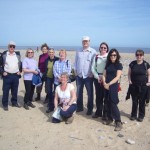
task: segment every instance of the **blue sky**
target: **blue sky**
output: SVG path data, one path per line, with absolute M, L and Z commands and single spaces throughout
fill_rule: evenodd
M 9 41 L 12 40 L 16 42 L 20 46 L 26 46 L 30 45 L 34 46 L 38 46 L 45 42 L 49 44 L 49 46 L 80 46 L 82 36 L 86 35 L 90 36 L 91 40 L 91 45 L 95 46 L 99 46 L 99 43 L 106 41 L 110 46 L 123 47 L 141 47 L 146 48 L 150 47 L 150 0 L 83 0 L 19 0 L 0 0 L 0 46 L 6 46 Z

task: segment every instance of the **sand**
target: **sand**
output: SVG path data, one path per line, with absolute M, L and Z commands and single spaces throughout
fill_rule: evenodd
M 44 112 L 47 110 L 46 106 L 43 102 L 45 97 L 44 89 L 42 92 L 42 100 L 37 102 L 33 102 L 36 108 L 30 108 L 30 110 L 24 110 L 23 106 L 24 86 L 22 77 L 20 80 L 18 95 L 18 102 L 23 107 L 19 108 L 15 108 L 11 106 L 11 102 L 9 102 L 9 111 L 4 111 L 0 102 L 0 150 L 64 150 L 101 150 L 99 149 L 108 150 L 150 150 L 150 106 L 146 108 L 146 114 L 145 118 L 143 122 L 131 121 L 129 120 L 131 109 L 131 99 L 125 102 L 125 98 L 128 86 L 127 77 L 128 64 L 134 59 L 134 54 L 125 54 L 121 53 L 123 66 L 124 67 L 121 82 L 122 91 L 118 93 L 120 98 L 119 108 L 121 112 L 121 116 L 123 124 L 123 129 L 119 132 L 114 132 L 114 123 L 110 126 L 103 125 L 101 118 L 94 119 L 90 116 L 85 116 L 86 112 L 87 96 L 86 90 L 84 90 L 84 105 L 85 107 L 84 112 L 78 113 L 75 114 L 75 118 L 72 124 L 66 125 L 63 121 L 59 124 L 55 124 L 51 123 L 51 117 L 52 113 L 48 114 Z M 67 52 L 67 58 L 74 62 L 75 51 Z M 146 54 L 145 58 L 150 64 L 150 54 Z M 133 145 L 126 142 L 129 139 L 135 142 Z M 25 51 L 21 50 L 21 54 L 24 58 Z M 2 98 L 2 89 L 0 92 L 0 101 Z M 36 60 L 40 53 L 35 53 Z M 2 80 L 0 80 L 0 84 L 2 88 Z M 37 95 L 35 93 L 34 97 Z M 58 55 L 58 52 L 55 53 Z

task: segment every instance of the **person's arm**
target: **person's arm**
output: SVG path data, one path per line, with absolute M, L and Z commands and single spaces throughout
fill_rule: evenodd
M 150 67 L 147 71 L 148 75 L 148 81 L 147 86 L 150 86 Z
M 109 89 L 110 86 L 115 83 L 119 80 L 122 74 L 122 70 L 117 70 L 117 74 L 115 78 L 108 83 L 104 82 L 104 85 L 105 89 Z
M 54 104 L 55 110 L 58 106 L 58 93 L 55 92 Z
M 128 71 L 128 78 L 129 84 L 132 84 L 131 77 L 131 68 L 129 66 Z
M 77 98 L 76 99 L 76 94 L 75 89 L 73 89 L 69 92 L 71 92 L 71 98 L 69 103 L 68 104 L 69 106 L 73 104 L 73 102 L 75 102 Z
M 27 73 L 31 73 L 38 74 L 38 71 L 29 69 L 23 68 L 23 72 Z
M 96 56 L 95 56 L 92 63 L 91 70 L 95 78 L 98 79 L 98 77 L 99 77 L 97 72 L 96 69 L 96 62 L 97 64 L 96 60 Z

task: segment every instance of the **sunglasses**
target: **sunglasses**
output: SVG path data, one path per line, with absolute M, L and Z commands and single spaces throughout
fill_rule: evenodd
M 118 55 L 113 54 L 109 56 L 112 57 L 112 56 L 115 57 Z
M 11 45 L 8 47 L 12 48 L 15 48 L 15 45 Z
M 27 52 L 30 53 L 34 53 L 32 52 Z
M 102 49 L 107 49 L 107 47 L 99 47 Z
M 143 56 L 143 54 L 136 54 L 136 56 Z

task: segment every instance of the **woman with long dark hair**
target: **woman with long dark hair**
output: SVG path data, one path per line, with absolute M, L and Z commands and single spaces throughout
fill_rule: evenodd
M 115 127 L 114 131 L 120 131 L 122 128 L 122 124 L 120 114 L 120 112 L 117 105 L 119 103 L 118 92 L 118 80 L 120 79 L 122 72 L 123 67 L 121 63 L 120 62 L 120 56 L 119 52 L 115 49 L 111 49 L 107 57 L 107 60 L 105 69 L 103 75 L 103 82 L 105 90 L 105 96 L 107 103 L 107 114 L 108 120 L 106 120 L 103 122 L 105 125 L 109 125 L 110 124 L 115 120 Z

